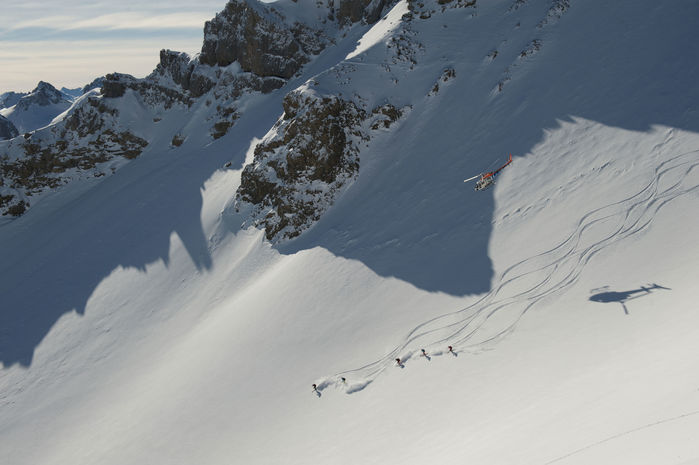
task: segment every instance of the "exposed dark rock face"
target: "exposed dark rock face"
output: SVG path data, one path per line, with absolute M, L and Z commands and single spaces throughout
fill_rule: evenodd
M 0 115 L 0 140 L 4 140 L 13 138 L 17 136 L 18 132 L 12 122 Z
M 243 70 L 262 77 L 271 76 L 286 78 L 293 76 L 308 59 L 308 53 L 319 52 L 319 45 L 305 40 L 307 36 L 303 34 L 296 35 L 277 17 L 273 17 L 271 11 L 268 7 L 243 0 L 231 0 L 215 18 L 205 23 L 204 32 L 204 41 L 199 59 L 202 64 L 225 66 L 237 61 Z
M 272 76 L 287 79 L 296 74 L 302 66 L 310 60 L 310 56 L 320 53 L 332 40 L 318 25 L 309 25 L 287 21 L 282 13 L 273 6 L 252 0 L 231 0 L 222 12 L 218 13 L 214 19 L 206 22 L 204 30 L 204 41 L 199 59 L 202 64 L 225 66 L 237 61 L 243 70 L 264 77 Z M 333 1 L 329 1 L 327 6 L 318 1 L 317 8 L 327 8 L 327 18 L 341 26 L 363 20 L 369 23 L 377 21 L 385 8 L 390 2 L 386 0 L 341 0 L 336 8 Z
M 150 79 L 137 79 L 130 75 L 117 73 L 113 73 L 105 76 L 102 85 L 101 93 L 107 99 L 123 97 L 127 89 L 133 90 L 139 94 L 144 102 L 153 106 L 163 105 L 167 109 L 171 108 L 174 104 L 179 103 L 189 106 L 193 103 L 193 99 L 188 93 L 180 91 L 172 87 L 161 85 Z
M 188 54 L 167 49 L 160 50 L 160 61 L 154 72 L 162 76 L 170 76 L 174 82 L 187 90 L 190 88 L 190 78 L 195 65 Z
M 129 84 L 133 84 L 136 80 L 133 76 L 119 73 L 112 73 L 107 75 L 103 78 L 101 90 L 102 95 L 106 98 L 118 98 L 123 96 Z
M 253 163 L 245 167 L 236 199 L 239 208 L 245 202 L 253 206 L 252 216 L 254 225 L 264 227 L 268 240 L 292 238 L 315 222 L 331 203 L 338 189 L 356 176 L 359 167 L 358 152 L 358 143 L 366 137 L 361 127 L 366 114 L 352 102 L 333 96 L 322 97 L 294 92 L 284 98 L 285 115 L 278 124 L 275 136 L 259 144 L 255 149 L 255 158 Z
M 369 24 L 376 22 L 380 17 L 384 9 L 390 2 L 386 0 L 340 0 L 336 16 L 341 25 L 347 22 L 355 23 L 364 19 Z
M 118 119 L 119 112 L 97 97 L 88 97 L 86 101 L 75 109 L 65 120 L 46 130 L 13 139 L 2 147 L 7 153 L 0 153 L 0 214 L 18 216 L 24 213 L 29 206 L 28 198 L 49 189 L 55 188 L 69 181 L 70 177 L 63 176 L 68 170 L 76 169 L 84 173 L 95 168 L 100 163 L 106 162 L 118 157 L 129 159 L 137 157 L 147 145 L 147 141 L 126 130 L 120 129 Z M 96 170 L 92 176 L 100 176 L 105 174 Z M 11 159 L 8 153 L 15 154 Z
M 391 0 L 318 0 L 314 6 L 286 3 L 276 6 L 253 0 L 231 0 L 222 12 L 206 23 L 201 54 L 197 57 L 166 49 L 161 51 L 159 63 L 151 75 L 141 80 L 127 74 L 113 73 L 97 79 L 82 89 L 83 94 L 100 87 L 101 95 L 88 95 L 70 107 L 73 99 L 42 81 L 30 95 L 3 94 L 4 101 L 20 104 L 45 105 L 61 102 L 71 109 L 64 119 L 0 144 L 0 214 L 20 215 L 30 206 L 29 198 L 77 178 L 106 175 L 108 161 L 118 157 L 130 159 L 138 156 L 149 143 L 129 129 L 134 119 L 121 117 L 117 109 L 124 104 L 113 102 L 129 94 L 139 102 L 135 110 L 144 120 L 158 124 L 170 110 L 187 111 L 196 103 L 210 125 L 209 133 L 213 139 L 223 138 L 240 117 L 239 99 L 253 92 L 268 93 L 280 88 L 308 62 L 342 33 L 343 26 L 360 21 L 375 22 Z M 269 238 L 294 237 L 316 220 L 332 202 L 337 191 L 358 174 L 358 143 L 368 137 L 367 119 L 371 119 L 377 128 L 396 115 L 388 108 L 368 113 L 352 101 L 336 97 L 294 92 L 284 99 L 285 117 L 278 124 L 278 134 L 257 147 L 254 164 L 245 168 L 238 201 L 251 203 L 258 213 L 255 221 L 265 226 Z M 0 137 L 18 135 L 10 121 L 0 121 Z M 171 147 L 180 147 L 189 137 L 185 130 L 172 135 Z M 285 17 L 317 18 L 306 24 Z M 260 216 L 265 206 L 273 206 L 274 213 Z M 318 9 L 297 14 L 296 7 Z
M 359 169 L 359 145 L 370 138 L 371 130 L 386 128 L 402 116 L 402 112 L 389 103 L 367 112 L 353 102 L 333 95 L 319 96 L 314 93 L 296 91 L 287 95 L 284 100 L 284 114 L 275 127 L 276 133 L 256 146 L 254 161 L 243 169 L 240 186 L 236 195 L 236 205 L 238 209 L 250 208 L 251 224 L 265 229 L 267 239 L 275 241 L 293 238 L 312 225 L 333 203 L 338 192 L 357 177 Z
M 176 85 L 180 86 L 185 91 L 189 91 L 192 97 L 196 98 L 206 93 L 213 88 L 217 83 L 204 72 L 209 70 L 198 69 L 200 65 L 197 59 L 192 60 L 190 56 L 183 52 L 179 52 L 166 49 L 160 51 L 160 61 L 153 73 L 147 79 L 152 81 L 165 79 L 165 81 L 170 80 Z

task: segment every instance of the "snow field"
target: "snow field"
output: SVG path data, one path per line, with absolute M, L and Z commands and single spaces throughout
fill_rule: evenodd
M 531 38 L 529 32 L 547 13 L 550 2 L 530 1 L 531 11 L 503 14 L 511 2 L 497 2 L 480 8 L 476 17 L 466 9 L 421 23 L 420 37 L 432 37 L 415 69 L 391 64 L 381 80 L 374 80 L 387 53 L 380 41 L 343 63 L 356 67 L 339 81 L 317 74 L 319 90 L 353 92 L 373 83 L 364 99 L 413 105 L 406 119 L 371 141 L 362 153 L 360 175 L 316 225 L 295 241 L 273 248 L 258 230 L 237 228 L 245 219 L 231 208 L 243 161 L 281 112 L 278 95 L 260 99 L 223 140 L 209 144 L 202 121 L 165 118 L 151 136 L 169 143 L 170 129 L 187 124 L 202 130 L 178 149 L 150 152 L 91 189 L 54 197 L 2 231 L 3 257 L 13 259 L 2 275 L 48 287 L 41 270 L 48 268 L 70 297 L 83 289 L 75 252 L 109 270 L 90 290 L 84 308 L 62 314 L 41 340 L 29 365 L 5 366 L 0 374 L 0 448 L 9 463 L 330 464 L 459 464 L 692 463 L 699 458 L 699 382 L 696 335 L 697 203 L 699 196 L 699 138 L 689 119 L 669 110 L 645 83 L 634 80 L 627 94 L 615 79 L 580 74 L 605 40 L 619 47 L 615 13 L 628 7 L 630 24 L 652 11 L 620 1 L 600 20 L 603 3 L 574 4 L 561 20 L 544 29 L 542 52 L 518 63 L 500 94 L 489 93 Z M 489 192 L 476 193 L 462 181 L 510 152 L 516 157 Z M 594 292 L 636 290 L 651 283 L 664 286 L 624 303 L 590 301 Z M 319 73 L 348 55 L 355 40 L 308 65 Z M 594 18 L 600 21 L 588 53 L 572 53 Z M 457 77 L 428 97 L 431 87 L 449 65 Z M 663 98 L 696 104 L 690 89 Z M 501 51 L 489 65 L 483 60 L 496 44 Z M 625 33 L 638 40 L 647 24 Z M 610 67 L 619 56 L 610 52 L 603 62 Z M 659 104 L 657 113 L 642 112 L 647 105 Z M 56 294 L 61 305 L 78 301 Z M 649 102 L 626 98 L 630 95 L 646 95 Z M 234 169 L 219 168 L 233 159 Z

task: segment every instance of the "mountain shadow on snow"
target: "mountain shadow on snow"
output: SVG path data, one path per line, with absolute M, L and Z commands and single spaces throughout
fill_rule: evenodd
M 645 2 L 643 9 L 632 0 L 612 1 L 575 2 L 553 30 L 543 33 L 539 52 L 493 96 L 493 89 L 504 69 L 496 65 L 481 73 L 472 71 L 492 48 L 492 33 L 459 42 L 474 54 L 453 65 L 457 76 L 436 107 L 418 106 L 396 130 L 390 153 L 384 153 L 381 169 L 358 180 L 317 223 L 298 238 L 275 246 L 284 255 L 319 246 L 338 256 L 359 261 L 382 277 L 394 277 L 426 291 L 462 296 L 487 292 L 494 274 L 489 248 L 497 188 L 476 193 L 461 180 L 476 173 L 493 160 L 515 155 L 509 175 L 516 176 L 517 156 L 527 154 L 540 142 L 546 131 L 576 117 L 642 133 L 657 124 L 699 133 L 699 60 L 699 36 L 694 19 L 699 17 L 699 2 Z M 149 157 L 147 153 L 56 211 L 41 211 L 41 204 L 18 220 L 0 228 L 1 275 L 0 356 L 3 366 L 31 364 L 35 349 L 60 317 L 72 311 L 82 314 L 95 288 L 117 268 L 134 268 L 147 272 L 147 266 L 159 260 L 167 264 L 173 233 L 182 241 L 196 267 L 203 272 L 215 265 L 201 221 L 202 193 L 206 182 L 227 161 L 233 160 L 233 169 L 241 169 L 252 137 L 262 137 L 281 113 L 281 97 L 291 89 L 283 88 L 261 101 L 267 107 L 243 115 L 226 137 L 213 144 L 203 156 L 178 152 L 164 163 L 162 157 Z M 481 10 L 468 26 L 484 21 L 488 30 L 513 31 L 518 17 L 504 13 L 503 4 Z M 416 66 L 434 67 L 439 76 L 444 62 L 420 64 Z M 501 192 L 504 199 L 517 197 L 517 192 Z M 506 59 L 506 51 L 501 51 L 493 64 Z M 555 177 L 557 166 L 549 166 L 548 175 Z M 513 60 L 522 49 L 512 51 Z M 429 46 L 429 36 L 420 39 Z

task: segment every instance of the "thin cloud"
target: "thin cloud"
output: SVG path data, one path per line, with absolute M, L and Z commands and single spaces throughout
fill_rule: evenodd
M 137 77 L 144 77 L 154 70 L 159 60 L 159 51 L 164 48 L 168 48 L 193 54 L 197 52 L 202 42 L 183 39 L 178 40 L 150 39 L 130 39 L 117 42 L 109 41 L 42 41 L 23 43 L 10 43 L 0 41 L 0 63 L 3 63 L 0 75 L 0 93 L 7 91 L 28 91 L 35 87 L 39 80 L 47 81 L 58 87 L 65 86 L 70 88 L 81 87 L 98 77 L 111 72 L 118 72 L 131 74 Z
M 202 30 L 205 21 L 211 18 L 210 13 L 206 12 L 171 13 L 167 14 L 149 15 L 139 12 L 130 12 L 126 13 L 112 13 L 84 19 L 61 15 L 25 20 L 14 24 L 6 30 L 11 31 L 33 28 L 42 28 L 60 31 L 73 31 L 82 29 L 91 30 L 136 30 L 141 29 L 145 30 L 178 29 L 188 28 Z
M 158 63 L 159 51 L 164 48 L 194 53 L 201 49 L 204 23 L 224 8 L 228 0 L 148 0 L 122 0 L 115 2 L 108 0 L 53 0 L 49 2 L 34 0 L 2 0 L 3 12 L 0 16 L 0 93 L 9 90 L 24 91 L 32 89 L 40 79 L 58 86 L 78 87 L 105 73 L 117 71 L 141 77 L 150 73 Z

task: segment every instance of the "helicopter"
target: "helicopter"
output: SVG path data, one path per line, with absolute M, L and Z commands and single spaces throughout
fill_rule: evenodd
M 467 182 L 477 178 L 479 178 L 475 186 L 474 190 L 478 191 L 487 189 L 489 187 L 494 184 L 494 179 L 497 174 L 506 167 L 512 162 L 512 155 L 510 154 L 507 162 L 496 170 L 489 172 L 480 174 L 464 180 L 464 182 Z

